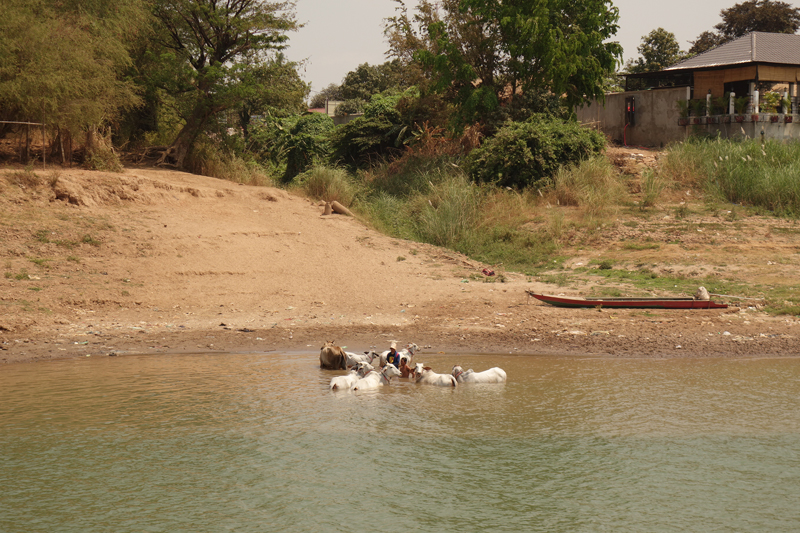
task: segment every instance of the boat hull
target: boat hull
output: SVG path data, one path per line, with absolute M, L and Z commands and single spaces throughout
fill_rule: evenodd
M 569 308 L 634 308 L 657 309 L 720 309 L 727 308 L 728 304 L 720 303 L 709 300 L 696 300 L 692 298 L 572 298 L 539 294 L 528 291 L 529 295 L 534 297 L 553 306 Z

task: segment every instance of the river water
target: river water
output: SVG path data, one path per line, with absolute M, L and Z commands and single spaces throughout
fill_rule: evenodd
M 461 385 L 454 389 L 399 382 L 369 393 L 330 393 L 328 383 L 337 372 L 319 370 L 316 354 L 258 354 L 99 357 L 9 366 L 0 370 L 0 530 L 4 532 L 122 532 L 527 531 L 771 531 L 796 531 L 800 521 L 800 359 L 689 359 L 653 360 L 421 354 L 416 357 L 439 372 L 448 372 L 455 363 L 478 370 L 500 365 L 510 376 L 506 385 Z

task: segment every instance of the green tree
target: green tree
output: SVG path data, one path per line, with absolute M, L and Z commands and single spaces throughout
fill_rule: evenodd
M 346 74 L 340 88 L 342 100 L 347 100 L 358 99 L 366 101 L 374 94 L 382 92 L 389 88 L 388 81 L 381 66 L 363 63 L 354 70 Z
M 246 139 L 252 115 L 261 115 L 270 114 L 274 116 L 285 116 L 291 114 L 298 114 L 306 111 L 305 100 L 308 94 L 308 85 L 302 81 L 298 72 L 296 63 L 287 61 L 283 55 L 279 53 L 274 58 L 260 63 L 245 71 L 247 78 L 241 82 L 251 85 L 252 89 L 238 106 L 237 112 L 240 126 Z
M 723 39 L 727 41 L 743 36 L 753 31 L 794 34 L 800 27 L 800 8 L 796 8 L 785 2 L 770 0 L 748 0 L 721 11 L 722 22 L 716 25 L 715 28 Z
M 406 74 L 406 68 L 396 59 L 379 65 L 371 65 L 364 63 L 346 74 L 341 85 L 338 94 L 343 103 L 336 108 L 336 115 L 345 115 L 363 112 L 373 96 L 378 94 L 389 93 L 398 94 L 409 87 Z
M 693 56 L 712 49 L 724 43 L 725 39 L 718 34 L 708 31 L 704 31 L 698 36 L 696 40 L 691 42 L 692 45 L 688 51 L 687 56 Z
M 685 56 L 680 47 L 674 34 L 662 28 L 657 28 L 646 35 L 642 37 L 642 41 L 637 49 L 642 56 L 628 64 L 628 73 L 654 72 L 662 70 L 682 60 Z
M 494 0 L 443 0 L 436 5 L 428 0 L 421 0 L 413 18 L 405 11 L 390 21 L 391 55 L 400 58 L 408 56 L 408 48 L 416 46 L 413 55 L 427 73 L 433 90 L 447 94 L 459 108 L 458 121 L 463 124 L 479 120 L 496 109 L 502 101 L 513 101 L 520 93 L 546 91 L 563 97 L 563 103 L 568 108 L 592 98 L 603 98 L 603 76 L 614 71 L 622 52 L 620 45 L 609 40 L 617 31 L 618 11 L 609 0 L 537 0 L 525 2 L 498 2 Z
M 269 58 L 269 54 L 282 48 L 287 38 L 286 33 L 297 28 L 294 18 L 294 3 L 289 1 L 271 2 L 264 0 L 155 0 L 154 12 L 161 25 L 162 44 L 174 57 L 175 85 L 184 87 L 184 125 L 161 159 L 182 167 L 196 139 L 214 116 L 254 97 L 264 81 L 257 70 Z
M 85 133 L 87 155 L 91 156 L 97 148 L 96 131 L 116 119 L 121 111 L 138 105 L 140 100 L 134 83 L 122 75 L 131 62 L 130 48 L 147 30 L 149 18 L 143 2 L 136 0 L 108 0 L 103 2 L 30 0 L 4 0 L 0 27 L 0 106 L 8 116 L 25 121 L 43 121 L 56 126 L 60 132 L 74 134 Z
M 313 96 L 309 104 L 309 107 L 314 108 L 324 108 L 326 103 L 328 100 L 335 101 L 342 100 L 341 91 L 340 86 L 335 84 L 329 84 L 326 88 L 322 89 Z

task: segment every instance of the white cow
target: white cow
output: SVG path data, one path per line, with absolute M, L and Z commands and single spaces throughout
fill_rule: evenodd
M 357 391 L 373 389 L 390 383 L 391 377 L 400 377 L 400 372 L 397 368 L 390 364 L 385 366 L 380 372 L 373 371 L 368 373 L 367 375 L 360 379 L 353 385 L 352 390 Z
M 379 358 L 379 354 L 378 354 L 373 350 L 368 351 L 361 354 L 352 352 L 345 352 L 346 360 L 346 366 L 349 368 L 355 365 L 359 362 L 365 362 L 370 364 L 377 358 Z
M 374 368 L 371 364 L 364 362 L 359 362 L 345 375 L 341 376 L 337 376 L 331 379 L 330 386 L 330 390 L 335 391 L 350 390 L 358 380 L 374 370 Z
M 506 382 L 507 376 L 505 371 L 498 367 L 494 367 L 481 372 L 475 372 L 471 369 L 464 371 L 461 366 L 457 365 L 453 367 L 452 374 L 459 383 L 501 383 Z
M 457 380 L 451 374 L 440 374 L 433 372 L 430 367 L 425 367 L 423 363 L 417 363 L 414 372 L 416 377 L 415 381 L 418 383 L 441 386 L 448 386 L 457 387 Z

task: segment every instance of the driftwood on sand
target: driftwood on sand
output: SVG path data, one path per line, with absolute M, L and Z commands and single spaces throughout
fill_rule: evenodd
M 339 214 L 350 216 L 352 217 L 353 213 L 348 209 L 337 201 L 327 202 L 326 201 L 324 209 L 323 216 L 330 215 L 334 213 Z

